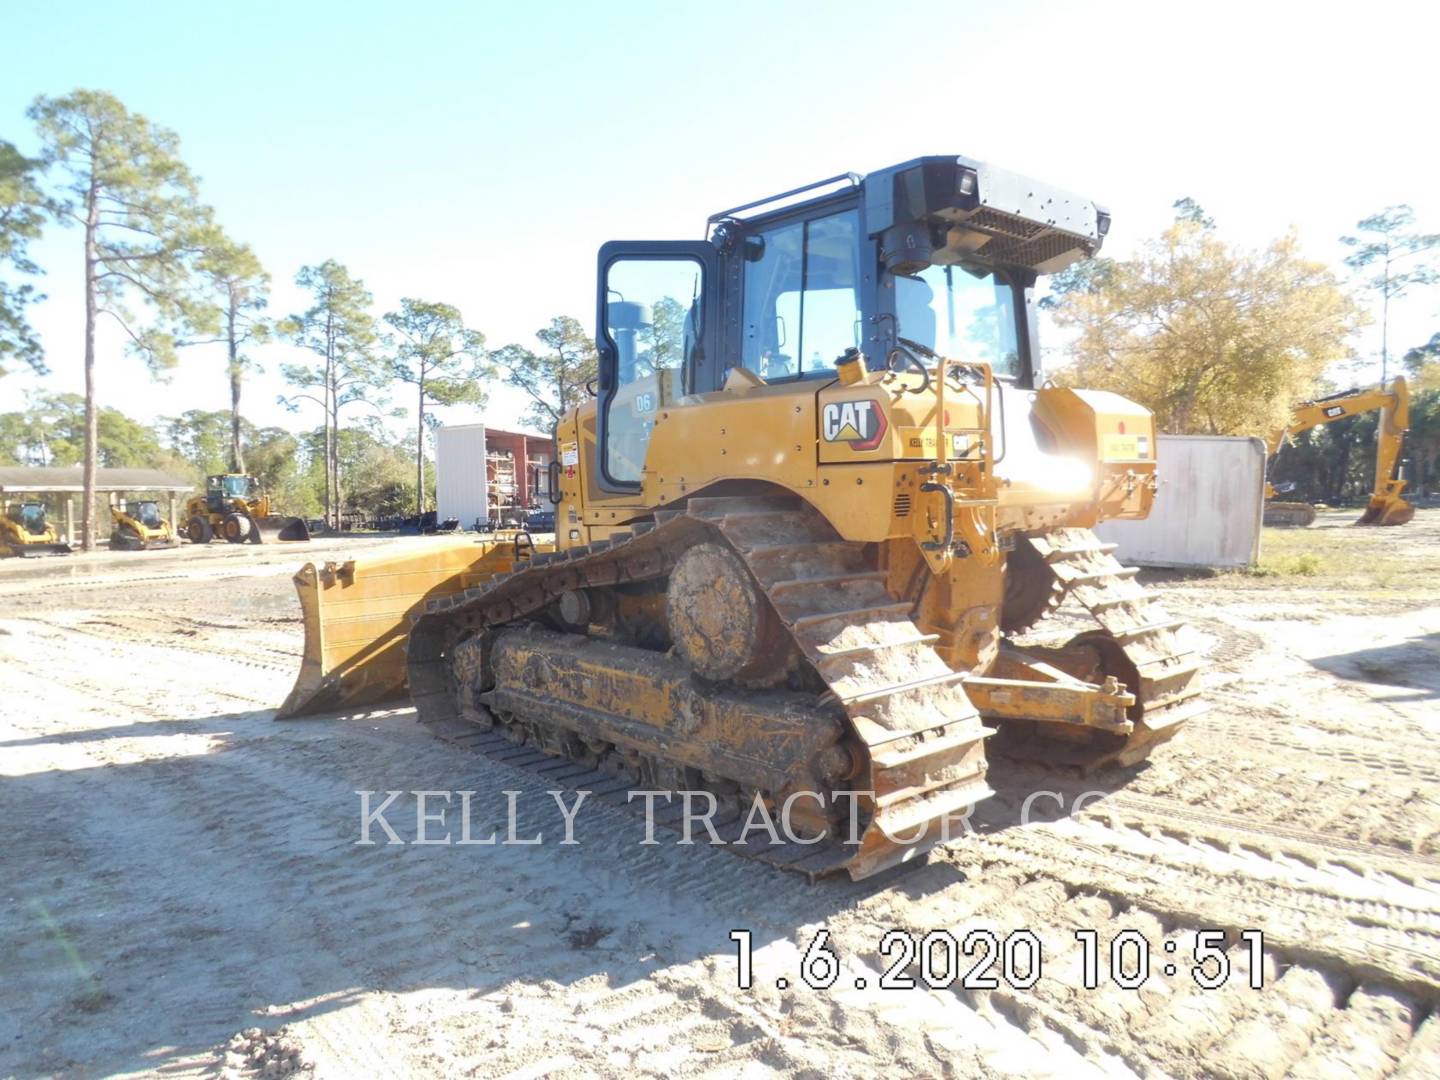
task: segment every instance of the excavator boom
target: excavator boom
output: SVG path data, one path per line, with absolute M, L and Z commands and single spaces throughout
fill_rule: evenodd
M 1350 390 L 1296 405 L 1289 424 L 1273 433 L 1267 442 L 1271 459 L 1296 435 L 1313 428 L 1374 410 L 1380 409 L 1373 490 L 1367 506 L 1355 525 L 1391 526 L 1405 524 L 1414 518 L 1414 507 L 1401 496 L 1406 482 L 1398 473 L 1404 437 L 1409 426 L 1409 391 L 1405 377 L 1397 377 L 1377 387 Z M 1315 520 L 1315 509 L 1305 503 L 1272 502 L 1266 504 L 1265 524 L 1275 526 L 1309 525 Z M 1273 498 L 1274 489 L 1267 484 L 1267 498 Z

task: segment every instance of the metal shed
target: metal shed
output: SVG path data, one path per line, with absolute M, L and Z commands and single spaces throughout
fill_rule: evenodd
M 480 424 L 442 426 L 436 437 L 436 471 L 438 518 L 457 518 L 463 528 L 520 519 L 528 507 L 549 497 L 549 464 L 556 459 L 553 439 L 524 431 L 508 431 Z
M 63 495 L 63 534 L 66 543 L 77 543 L 74 495 L 83 494 L 83 467 L 61 467 L 2 466 L 0 470 L 0 501 L 11 502 L 15 496 L 38 495 Z M 191 482 L 156 469 L 138 468 L 98 468 L 96 472 L 95 492 L 109 496 L 112 503 L 116 494 L 132 492 L 158 492 L 168 495 L 169 521 L 175 522 L 177 495 L 189 493 L 195 487 Z
M 1094 531 L 1104 540 L 1118 543 L 1118 558 L 1138 565 L 1164 567 L 1242 567 L 1254 564 L 1259 558 L 1265 469 L 1265 445 L 1259 438 L 1162 434 L 1158 436 L 1157 461 L 1160 485 L 1150 517 L 1137 521 L 1119 520 L 1102 522 Z

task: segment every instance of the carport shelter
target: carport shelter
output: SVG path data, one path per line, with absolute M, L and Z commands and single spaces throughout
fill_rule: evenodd
M 83 495 L 83 467 L 44 467 L 0 466 L 0 500 L 6 504 L 45 495 L 63 496 L 63 538 L 66 543 L 78 543 L 75 508 L 75 495 Z M 159 493 L 168 496 L 169 522 L 175 523 L 177 496 L 189 493 L 195 487 L 191 482 L 156 469 L 132 468 L 99 468 L 96 472 L 95 492 L 107 496 L 113 506 L 117 493 Z

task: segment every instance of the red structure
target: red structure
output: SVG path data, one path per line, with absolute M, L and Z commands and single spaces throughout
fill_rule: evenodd
M 485 426 L 486 456 L 486 487 L 491 519 L 499 521 L 546 499 L 549 494 L 549 464 L 556 459 L 554 440 L 541 436 L 507 431 Z

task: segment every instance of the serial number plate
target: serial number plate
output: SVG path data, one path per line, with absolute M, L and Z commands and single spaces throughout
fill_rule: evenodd
M 931 989 L 959 988 L 967 990 L 1032 989 L 1047 973 L 1043 942 L 1035 932 L 1021 928 L 1005 934 L 978 927 L 970 930 L 886 931 L 876 944 L 876 955 L 883 970 L 874 980 L 879 989 L 911 990 L 921 986 Z M 1253 990 L 1263 988 L 1264 946 L 1262 931 L 1250 928 L 1232 936 L 1222 929 L 1201 929 L 1184 945 L 1170 938 L 1157 947 L 1137 929 L 1120 930 L 1106 942 L 1096 929 L 1076 929 L 1073 936 L 1079 946 L 1079 970 L 1066 980 L 1096 990 L 1104 979 L 1123 989 L 1138 990 L 1153 977 L 1189 976 L 1200 989 L 1215 990 L 1228 984 L 1234 974 L 1243 976 Z M 846 967 L 830 943 L 830 932 L 822 927 L 811 940 L 794 972 L 776 975 L 774 985 L 783 991 L 798 982 L 814 990 L 827 990 L 839 985 L 865 990 L 872 979 L 862 972 L 870 968 Z M 736 949 L 738 987 L 751 990 L 755 981 L 752 931 L 738 928 L 729 932 Z M 1237 944 L 1247 952 L 1246 972 L 1233 971 L 1230 944 Z

